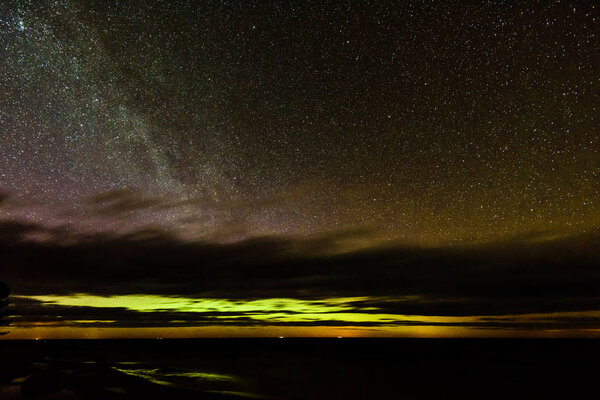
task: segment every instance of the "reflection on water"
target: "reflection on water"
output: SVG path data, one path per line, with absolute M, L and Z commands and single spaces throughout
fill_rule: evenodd
M 225 382 L 229 381 L 233 382 L 237 379 L 235 377 L 226 375 L 204 372 L 177 372 L 167 371 L 157 368 L 150 369 L 144 368 L 122 368 L 112 367 L 113 369 L 130 375 L 144 378 L 160 384 L 172 385 L 174 383 L 168 381 L 169 378 L 190 378 L 195 381 L 204 382 Z M 166 379 L 159 379 L 160 376 Z
M 165 386 L 183 388 L 189 390 L 206 391 L 253 398 L 261 398 L 261 396 L 245 392 L 240 390 L 243 385 L 243 380 L 236 376 L 204 371 L 189 371 L 177 370 L 169 368 L 154 368 L 150 366 L 144 366 L 136 362 L 121 362 L 116 366 L 110 367 L 114 370 L 132 376 L 144 379 L 153 383 Z
M 275 400 L 352 400 L 397 398 L 410 399 L 458 399 L 465 400 L 521 398 L 585 398 L 584 394 L 596 390 L 595 383 L 600 370 L 595 361 L 600 357 L 600 342 L 589 340 L 483 340 L 307 339 L 243 339 L 208 340 L 53 341 L 0 343 L 0 400 L 39 399 L 123 400 L 130 399 L 214 399 L 267 398 Z
M 265 398 L 248 390 L 245 380 L 237 376 L 204 370 L 180 369 L 133 361 L 115 361 L 111 362 L 51 356 L 45 356 L 43 362 L 36 361 L 29 363 L 21 376 L 13 376 L 9 379 L 0 379 L 0 399 L 20 399 L 33 397 L 72 398 L 85 399 L 106 396 L 112 399 L 146 398 L 150 394 L 163 398 L 167 397 L 178 398 L 195 398 L 202 393 L 211 393 L 214 399 L 257 398 Z

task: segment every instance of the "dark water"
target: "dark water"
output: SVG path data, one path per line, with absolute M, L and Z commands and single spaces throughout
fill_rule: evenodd
M 0 342 L 0 398 L 29 398 L 125 399 L 132 398 L 192 398 L 196 399 L 253 398 L 286 399 L 509 399 L 583 398 L 598 392 L 600 341 L 583 339 L 572 340 L 468 339 L 285 339 L 130 340 L 7 341 Z

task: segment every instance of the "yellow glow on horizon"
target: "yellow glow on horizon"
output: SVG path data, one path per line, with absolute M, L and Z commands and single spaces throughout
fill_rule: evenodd
M 0 340 L 39 339 L 146 339 L 225 338 L 299 338 L 303 337 L 358 338 L 363 337 L 382 338 L 499 338 L 520 337 L 543 338 L 579 337 L 586 338 L 600 338 L 600 329 L 550 330 L 477 329 L 459 326 L 434 326 L 423 325 L 419 326 L 366 327 L 356 326 L 325 327 L 319 326 L 254 326 L 250 327 L 234 326 L 176 327 L 128 328 L 60 327 L 12 328 L 8 335 L 0 336 Z

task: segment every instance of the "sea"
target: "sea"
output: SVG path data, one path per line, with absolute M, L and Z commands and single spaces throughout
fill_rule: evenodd
M 76 340 L 0 341 L 0 399 L 214 399 L 279 399 L 283 400 L 424 399 L 573 399 L 596 398 L 600 392 L 600 341 L 592 339 L 458 339 L 278 338 L 268 339 L 164 339 L 142 340 Z

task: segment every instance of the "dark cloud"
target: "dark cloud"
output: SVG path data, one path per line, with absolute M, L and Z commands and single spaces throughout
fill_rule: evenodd
M 6 192 L 2 192 L 4 191 L 0 190 L 0 205 L 1 205 L 7 201 L 10 197 L 10 195 Z
M 33 223 L 28 223 L 16 221 L 0 221 L 0 242 L 4 245 L 8 245 L 20 242 L 25 239 L 27 234 L 34 232 L 45 232 L 47 229 L 40 225 Z

